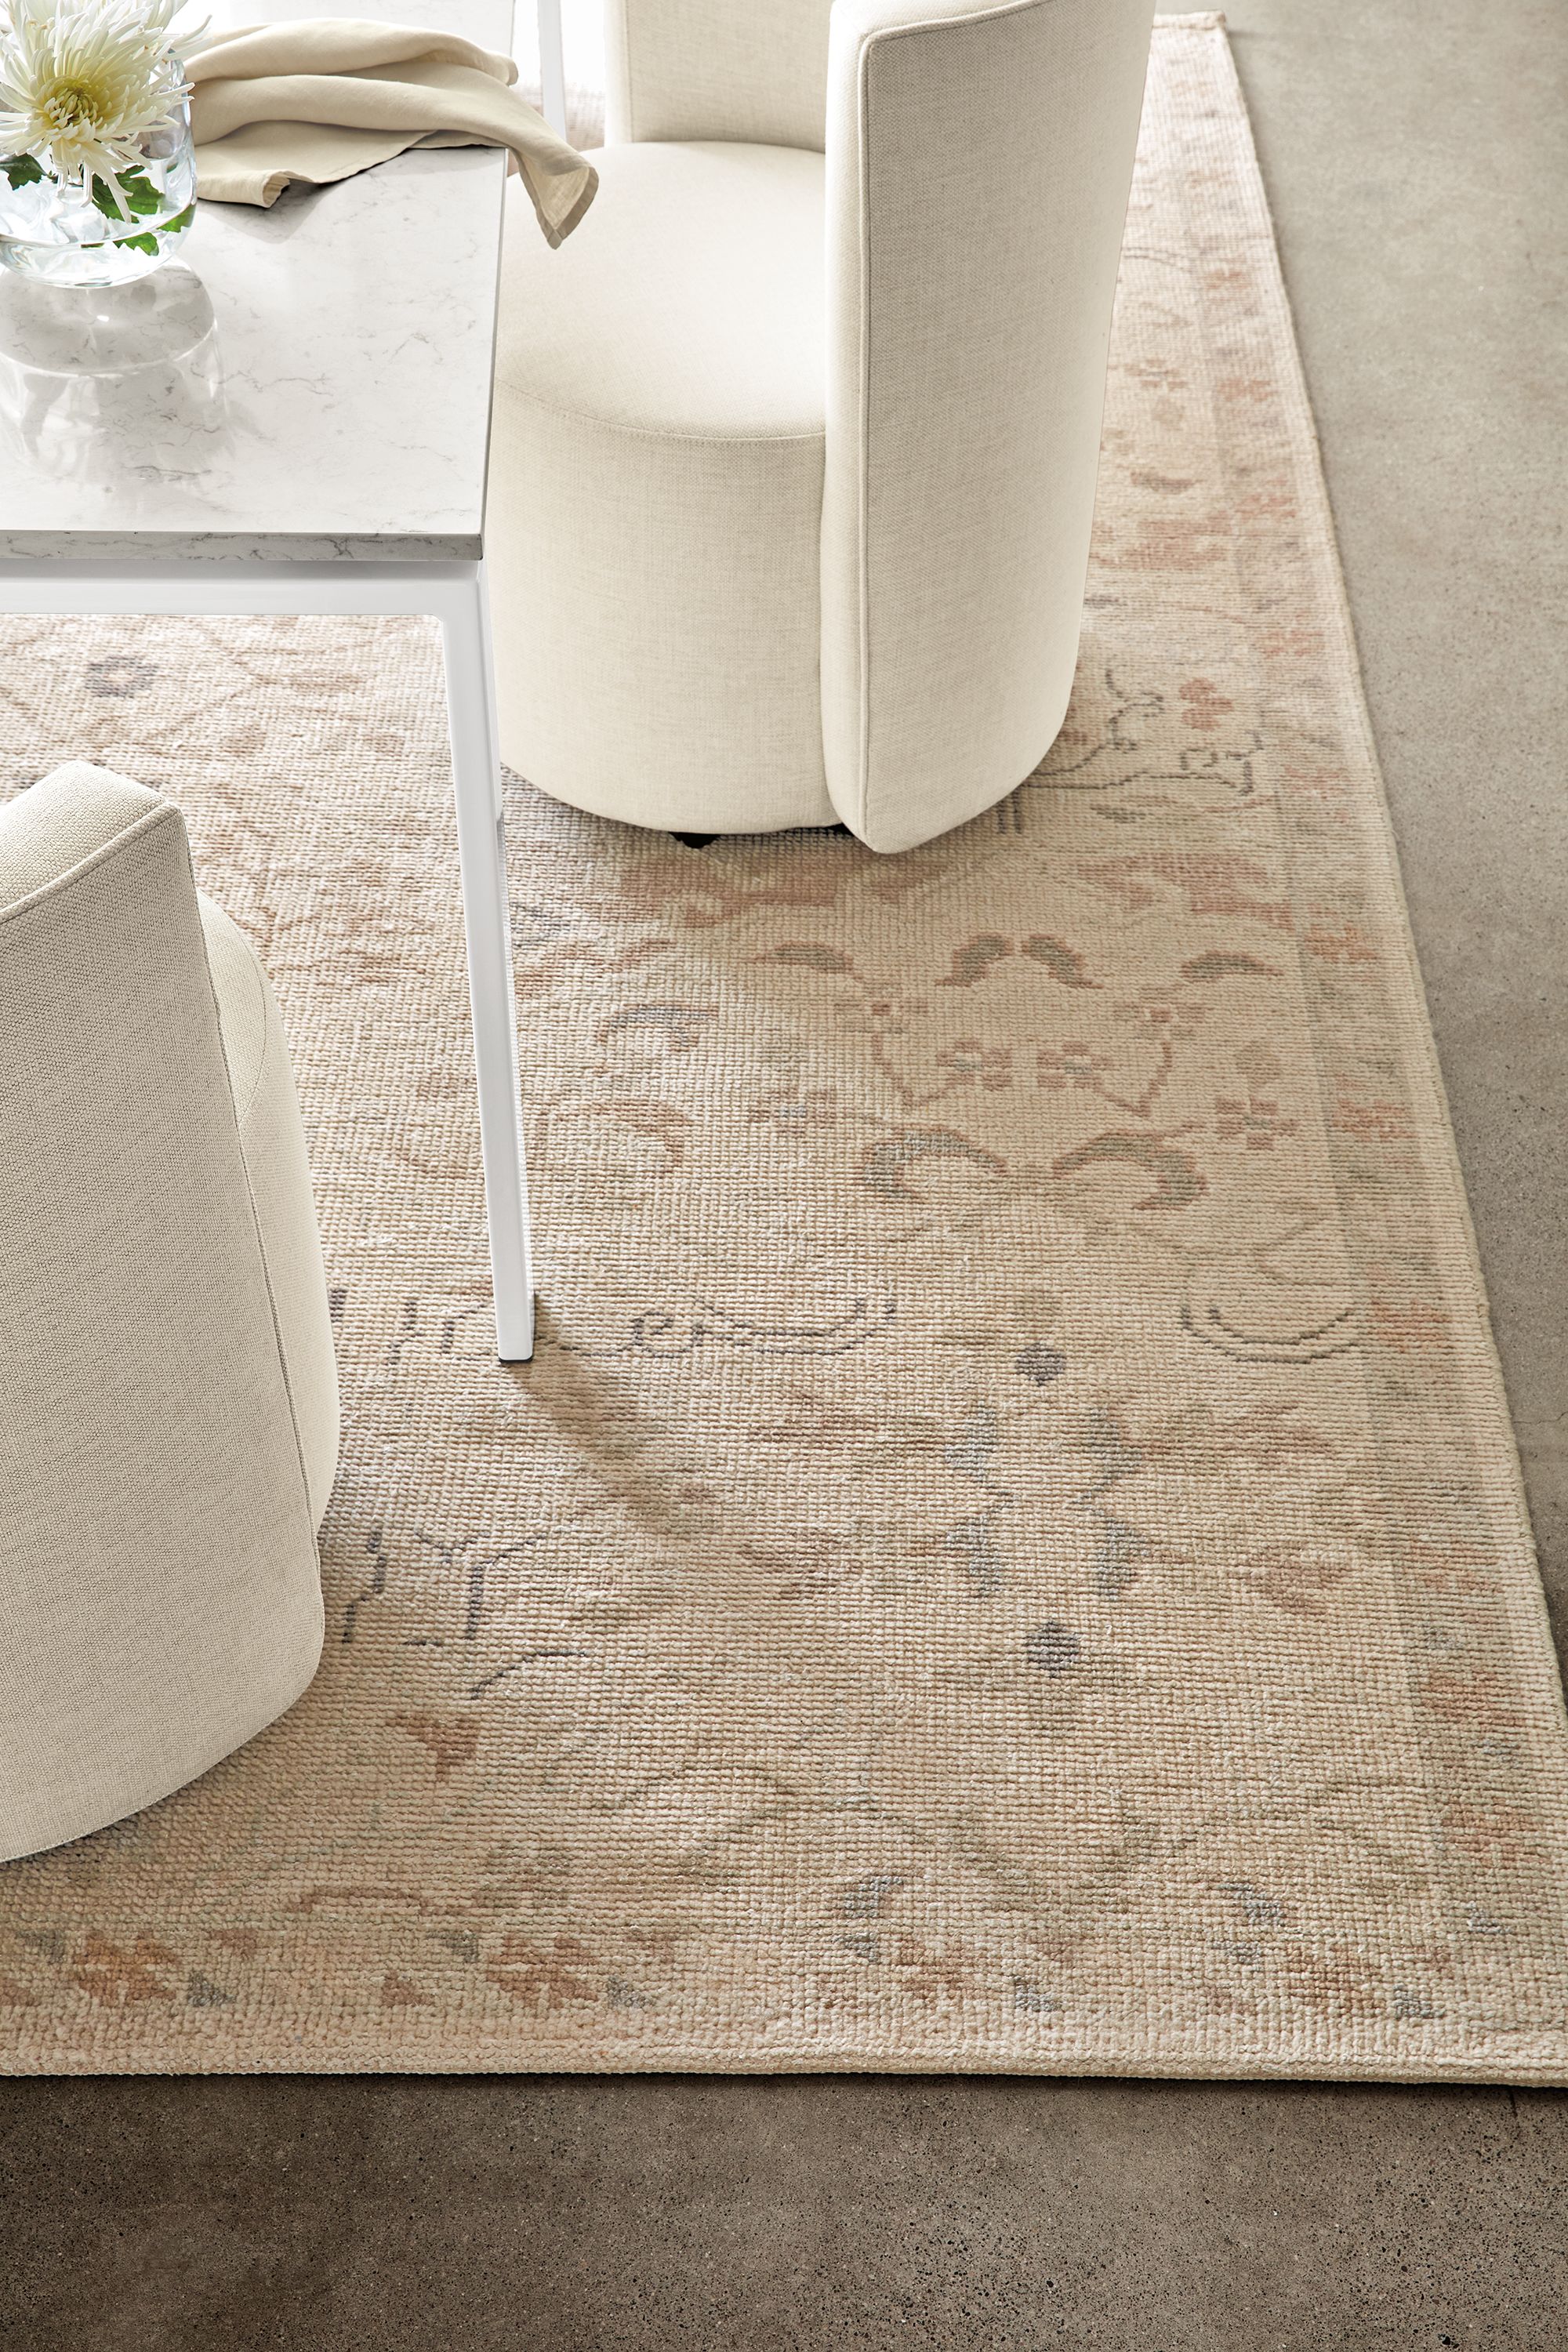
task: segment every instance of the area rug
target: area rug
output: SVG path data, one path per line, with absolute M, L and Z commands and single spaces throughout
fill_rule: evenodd
M 541 1250 L 542 1346 L 531 1369 L 493 1361 L 437 646 L 418 623 L 26 623 L 0 656 L 6 785 L 83 754 L 168 789 L 188 812 L 201 877 L 258 940 L 284 1002 L 313 1142 L 346 1400 L 343 1465 L 323 1537 L 329 1639 L 318 1681 L 288 1717 L 201 1782 L 121 1827 L 0 1873 L 0 2040 L 12 2071 L 877 2069 L 1568 2081 L 1568 1741 L 1508 1423 L 1365 719 L 1311 426 L 1240 97 L 1217 18 L 1160 27 L 1113 352 L 1097 542 L 1076 702 L 1053 752 L 1004 807 L 919 853 L 883 860 L 835 834 L 687 845 L 510 794 L 522 1045 Z

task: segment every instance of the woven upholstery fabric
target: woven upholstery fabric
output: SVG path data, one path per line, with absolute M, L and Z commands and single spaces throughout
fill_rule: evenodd
M 311 1526 L 321 1522 L 335 1473 L 340 1433 L 338 1384 L 312 1187 L 297 1093 L 276 996 L 248 940 L 223 909 L 201 897 L 201 920 L 250 1199 L 266 1263 L 268 1284 L 303 1470 Z
M 1568 1743 L 1507 1420 L 1364 718 L 1315 451 L 1263 204 L 1223 38 L 1212 21 L 1161 29 L 1113 351 L 1100 518 L 1075 703 L 1052 758 L 999 812 L 899 859 L 824 833 L 692 849 L 510 789 L 510 828 L 542 1311 L 533 1366 L 494 1363 L 437 647 L 417 624 L 102 622 L 17 626 L 0 656 L 8 757 L 43 762 L 68 740 L 147 775 L 178 762 L 199 861 L 279 989 L 319 1173 L 345 1381 L 344 1457 L 324 1528 L 328 1645 L 313 1686 L 284 1720 L 204 1780 L 113 1834 L 0 1874 L 0 2037 L 16 2070 L 862 2068 L 1568 2081 Z
M 735 141 L 818 149 L 823 148 L 830 0 L 765 0 L 765 5 L 742 5 L 741 0 L 605 0 L 607 89 L 606 122 L 610 140 Z
M 1073 679 L 1093 507 L 1110 318 L 1150 39 L 1150 0 L 1025 0 L 977 11 L 964 0 L 841 0 L 834 14 L 829 92 L 826 463 L 823 522 L 821 691 L 828 791 L 841 818 L 874 848 L 899 851 L 930 839 L 1004 798 L 1047 750 L 1064 716 Z
M 322 1612 L 313 1528 L 331 1481 L 337 1416 L 325 1294 L 300 1124 L 277 1019 L 252 950 L 215 908 L 199 905 L 179 810 L 137 783 L 78 764 L 65 768 L 0 812 L 0 1023 L 7 1079 L 0 1103 L 0 1853 L 11 1855 L 93 1831 L 188 1780 L 275 1718 L 310 1677 L 321 1643 Z
M 487 523 L 503 757 L 558 796 L 599 813 L 688 831 L 774 829 L 836 821 L 824 780 L 818 667 L 820 543 L 824 456 L 822 156 L 782 147 L 647 142 L 604 151 L 595 233 L 555 253 L 510 226 L 505 247 Z
M 825 128 L 803 149 L 743 107 L 696 110 L 706 142 L 662 129 L 605 150 L 595 232 L 558 257 L 512 230 L 504 264 L 488 520 L 504 754 L 544 791 L 596 813 L 675 830 L 761 833 L 839 818 L 874 848 L 899 851 L 935 836 L 1005 796 L 1048 750 L 1072 687 L 1093 505 L 1110 316 L 1148 50 L 1152 0 L 837 0 L 829 49 L 816 10 L 785 0 L 753 10 L 640 0 L 626 19 L 630 55 L 681 53 L 681 78 L 728 73 L 726 46 L 821 37 L 813 86 L 826 85 Z

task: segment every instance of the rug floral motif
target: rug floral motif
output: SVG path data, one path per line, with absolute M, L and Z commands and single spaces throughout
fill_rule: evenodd
M 16 2072 L 870 2068 L 1568 2081 L 1568 1742 L 1503 1401 L 1364 716 L 1313 437 L 1244 113 L 1217 19 L 1162 25 L 1129 226 L 1079 686 L 1062 737 L 1005 805 L 926 849 L 884 860 L 836 833 L 684 845 L 510 792 L 521 1036 L 541 1256 L 542 1344 L 530 1369 L 493 1361 L 437 646 L 417 622 L 26 623 L 0 653 L 6 787 L 83 755 L 167 789 L 187 811 L 202 880 L 255 938 L 283 1000 L 312 1139 L 346 1402 L 342 1466 L 322 1538 L 329 1638 L 318 1681 L 289 1717 L 198 1784 L 118 1828 L 0 1872 L 0 2061 Z

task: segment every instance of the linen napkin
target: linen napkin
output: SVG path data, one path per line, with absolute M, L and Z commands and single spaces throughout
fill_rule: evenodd
M 579 224 L 597 188 L 595 170 L 510 89 L 517 71 L 514 62 L 447 33 L 348 18 L 314 18 L 240 29 L 198 49 L 187 62 L 198 195 L 208 200 L 269 205 L 290 181 L 326 183 L 352 175 L 414 146 L 491 145 L 510 148 L 548 242 L 554 247 Z

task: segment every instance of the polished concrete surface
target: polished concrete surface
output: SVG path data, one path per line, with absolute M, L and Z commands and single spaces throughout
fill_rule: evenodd
M 7 2351 L 574 2352 L 680 2346 L 690 2352 L 1114 2347 L 1114 2352 L 1562 2352 L 1568 2344 L 1568 2094 L 1094 2083 L 654 2079 L 123 2082 L 0 2084 L 0 2343 Z M 1568 839 L 1563 457 L 1568 444 L 1568 12 L 1558 0 L 1237 1 L 1230 17 L 1261 146 L 1321 430 L 1381 750 L 1560 1633 L 1568 1629 L 1568 1257 L 1563 1139 L 1568 1116 Z

